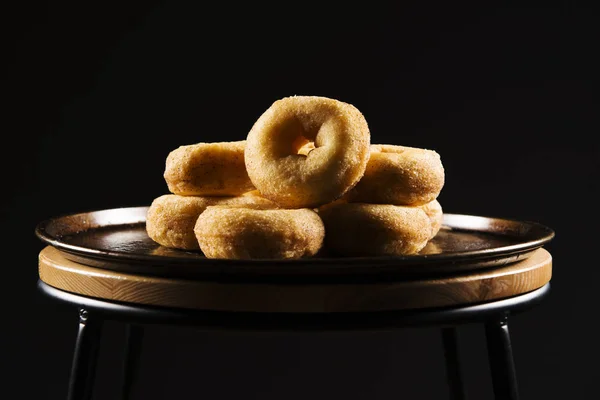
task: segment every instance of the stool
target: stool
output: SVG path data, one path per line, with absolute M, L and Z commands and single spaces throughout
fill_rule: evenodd
M 433 279 L 396 279 L 390 282 L 344 283 L 331 282 L 298 284 L 222 282 L 169 278 L 118 272 L 84 265 L 68 259 L 56 248 L 48 246 L 39 253 L 39 276 L 38 287 L 46 296 L 79 308 L 79 329 L 76 340 L 68 391 L 68 400 L 90 399 L 103 322 L 107 320 L 121 321 L 128 326 L 122 385 L 122 398 L 126 400 L 131 392 L 145 324 L 163 324 L 202 327 L 206 329 L 248 331 L 317 331 L 388 330 L 406 327 L 437 327 L 441 329 L 450 399 L 465 399 L 465 390 L 460 370 L 456 333 L 458 325 L 475 322 L 484 324 L 493 390 L 496 399 L 518 399 L 517 381 L 508 326 L 508 317 L 526 310 L 539 303 L 549 292 L 553 258 L 544 248 L 535 249 L 525 260 L 489 269 L 451 274 Z

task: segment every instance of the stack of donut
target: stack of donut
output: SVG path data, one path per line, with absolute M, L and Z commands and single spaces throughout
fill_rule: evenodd
M 164 177 L 170 193 L 154 199 L 148 211 L 146 226 L 149 237 L 162 246 L 191 251 L 200 250 L 207 258 L 250 259 L 293 259 L 318 255 L 337 256 L 400 256 L 420 253 L 438 232 L 442 224 L 442 208 L 437 199 L 444 184 L 444 171 L 439 154 L 432 150 L 390 145 L 372 145 L 369 127 L 362 113 L 353 105 L 330 98 L 315 96 L 291 96 L 275 101 L 255 122 L 245 140 L 234 142 L 204 143 L 182 146 L 170 152 L 167 158 Z

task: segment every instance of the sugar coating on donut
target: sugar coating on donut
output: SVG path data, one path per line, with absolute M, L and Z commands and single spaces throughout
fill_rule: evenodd
M 277 208 L 276 204 L 267 199 L 254 195 L 210 197 L 202 196 L 183 196 L 171 194 L 165 194 L 154 199 L 148 209 L 146 219 L 146 230 L 149 237 L 156 242 L 166 247 L 187 250 L 198 250 L 199 246 L 193 230 L 198 217 L 208 206 L 217 205 L 228 205 L 264 208 Z
M 222 196 L 239 195 L 255 188 L 247 174 L 245 166 L 244 153 L 246 141 L 204 143 L 198 143 L 179 147 L 168 154 L 163 176 L 171 193 L 181 195 Z
M 358 182 L 363 175 L 369 156 L 370 134 L 367 122 L 362 113 L 353 105 L 330 98 L 315 96 L 292 96 L 275 101 L 256 121 L 249 132 L 246 141 L 245 162 L 249 177 L 261 194 L 287 208 L 317 207 L 340 198 Z
M 418 207 L 422 208 L 429 218 L 431 223 L 431 230 L 430 239 L 436 236 L 443 224 L 443 209 L 439 201 L 436 199 Z
M 381 204 L 349 203 L 340 202 L 320 207 L 319 213 L 324 223 L 326 231 L 325 248 L 333 254 L 340 256 L 398 256 L 415 254 L 425 247 L 432 232 L 430 219 L 424 210 L 420 207 L 400 206 Z
M 325 234 L 323 222 L 317 213 L 311 209 L 277 210 L 260 210 L 222 206 L 211 206 L 206 209 L 197 220 L 194 231 L 201 250 L 207 258 L 248 259 L 294 259 L 313 256 L 321 249 Z
M 347 195 L 348 202 L 405 205 L 420 205 L 428 203 L 438 197 L 444 185 L 445 179 L 445 171 L 439 154 L 433 150 L 402 146 L 390 145 L 370 145 L 370 156 L 363 177 Z

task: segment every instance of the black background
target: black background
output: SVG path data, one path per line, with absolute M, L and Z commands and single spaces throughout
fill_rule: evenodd
M 597 312 L 597 199 L 599 170 L 597 73 L 598 12 L 576 6 L 497 8 L 443 6 L 414 2 L 387 5 L 339 3 L 331 7 L 305 3 L 266 6 L 224 4 L 220 6 L 176 2 L 108 5 L 96 2 L 85 7 L 61 4 L 9 9 L 2 13 L 3 63 L 2 208 L 3 277 L 2 282 L 2 364 L 8 368 L 2 391 L 19 393 L 18 398 L 61 399 L 65 396 L 76 328 L 76 311 L 58 305 L 36 293 L 37 255 L 44 245 L 33 235 L 37 222 L 64 213 L 147 204 L 167 190 L 162 175 L 166 154 L 182 144 L 243 139 L 254 121 L 275 99 L 296 94 L 328 96 L 354 104 L 363 112 L 370 126 L 373 143 L 388 143 L 435 149 L 440 153 L 446 170 L 446 184 L 439 199 L 446 212 L 535 220 L 556 230 L 556 238 L 546 247 L 554 257 L 552 294 L 540 307 L 512 319 L 511 330 L 522 399 L 587 398 L 595 391 L 598 368 L 594 367 L 600 352 L 593 323 Z M 154 327 L 148 330 L 136 394 L 139 399 L 205 398 L 316 399 L 347 399 L 446 398 L 441 341 L 436 329 L 414 329 L 391 333 L 331 334 L 216 334 L 178 328 Z M 471 325 L 461 328 L 466 378 L 473 399 L 491 398 L 482 329 Z M 95 399 L 116 398 L 123 325 L 107 324 L 99 366 Z

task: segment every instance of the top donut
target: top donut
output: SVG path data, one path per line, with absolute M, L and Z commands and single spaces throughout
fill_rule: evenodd
M 244 157 L 246 169 L 250 180 L 262 195 L 286 208 L 314 208 L 331 202 L 341 197 L 354 187 L 364 174 L 369 159 L 370 149 L 370 131 L 365 117 L 355 106 L 338 100 L 317 96 L 292 96 L 277 100 L 258 118 L 247 135 Z M 311 143 L 315 144 L 307 150 L 306 144 Z

